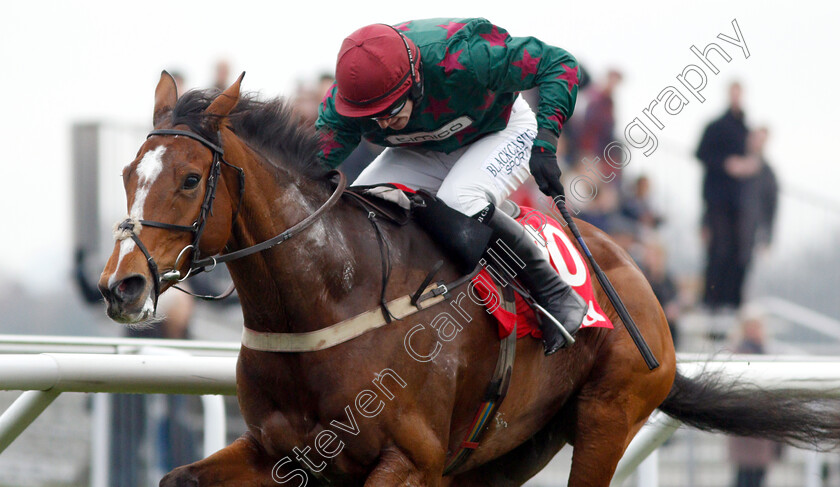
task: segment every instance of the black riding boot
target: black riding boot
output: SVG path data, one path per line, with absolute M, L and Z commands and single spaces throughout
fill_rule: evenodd
M 495 249 L 496 254 L 506 260 L 507 266 L 517 272 L 516 276 L 528 290 L 538 305 L 544 308 L 556 321 L 547 318 L 541 313 L 537 313 L 543 337 L 545 355 L 550 355 L 569 344 L 559 327 L 560 323 L 570 335 L 574 335 L 579 329 L 587 312 L 588 305 L 578 293 L 567 283 L 563 280 L 545 257 L 533 238 L 522 225 L 502 211 L 496 211 L 492 206 L 481 213 L 489 213 L 489 218 L 476 215 L 478 219 L 483 221 L 494 230 L 490 247 Z M 501 240 L 525 265 L 521 269 L 521 263 L 511 265 L 512 257 L 507 257 L 507 253 L 496 240 Z M 505 265 L 498 265 L 504 270 Z

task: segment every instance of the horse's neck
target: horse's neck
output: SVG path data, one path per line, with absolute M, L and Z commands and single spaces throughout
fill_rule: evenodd
M 376 248 L 364 250 L 356 232 L 367 230 L 364 216 L 340 202 L 324 213 L 313 224 L 283 243 L 250 257 L 230 262 L 228 266 L 239 293 L 247 326 L 259 331 L 298 332 L 317 329 L 340 320 L 341 306 L 337 305 L 351 292 L 366 295 L 373 284 L 369 269 L 375 264 L 378 277 L 380 261 Z M 229 246 L 231 250 L 238 250 L 267 240 L 281 233 L 315 212 L 331 194 L 319 184 L 285 169 L 278 169 L 265 162 L 258 162 L 246 168 L 246 190 L 241 211 Z

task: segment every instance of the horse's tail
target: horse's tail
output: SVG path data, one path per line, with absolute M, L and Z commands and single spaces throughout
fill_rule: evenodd
M 722 374 L 706 372 L 695 378 L 688 378 L 677 373 L 672 389 L 659 409 L 690 426 L 701 430 L 741 436 L 761 437 L 798 446 L 810 445 L 819 449 L 831 449 L 840 446 L 840 400 L 836 393 L 828 394 L 823 391 L 792 388 L 769 390 L 741 380 L 723 376 Z

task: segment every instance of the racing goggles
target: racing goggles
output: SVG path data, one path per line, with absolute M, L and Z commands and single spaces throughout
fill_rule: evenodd
M 388 120 L 392 118 L 402 111 L 405 106 L 408 99 L 407 95 L 397 100 L 393 105 L 388 108 L 377 114 L 368 118 L 376 122 Z

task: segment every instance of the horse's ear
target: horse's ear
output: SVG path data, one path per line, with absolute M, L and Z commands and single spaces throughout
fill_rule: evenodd
M 178 96 L 176 83 L 173 77 L 165 70 L 163 70 L 158 84 L 155 91 L 155 103 L 153 115 L 153 126 L 157 127 L 164 115 L 171 111 L 174 107 Z
M 246 72 L 243 72 L 235 82 L 215 99 L 206 110 L 205 113 L 219 117 L 226 117 L 236 105 L 238 103 L 240 95 L 240 86 Z

